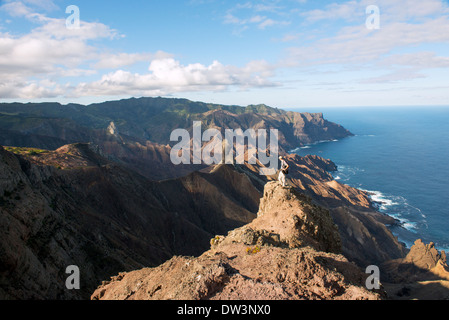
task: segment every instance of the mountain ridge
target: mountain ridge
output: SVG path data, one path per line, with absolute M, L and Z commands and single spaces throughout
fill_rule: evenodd
M 92 104 L 86 106 L 70 104 L 66 105 L 55 103 L 31 103 L 27 104 L 13 103 L 0 103 L 0 127 L 4 130 L 0 132 L 0 144 L 21 147 L 36 147 L 44 149 L 55 149 L 63 145 L 54 145 L 59 142 L 50 138 L 64 140 L 65 144 L 80 142 L 93 142 L 98 144 L 95 137 L 101 133 L 105 133 L 112 121 L 121 134 L 129 138 L 134 142 L 145 144 L 146 140 L 164 145 L 169 143 L 170 132 L 178 128 L 191 129 L 194 121 L 202 121 L 205 128 L 217 126 L 223 129 L 230 128 L 240 128 L 244 130 L 251 128 L 279 128 L 282 134 L 280 143 L 284 149 L 295 148 L 312 142 L 331 138 L 335 139 L 352 135 L 349 131 L 340 126 L 324 119 L 322 113 L 312 114 L 287 111 L 262 105 L 252 105 L 245 107 L 195 102 L 185 99 L 162 98 L 135 98 Z M 24 141 L 28 135 L 38 135 L 42 137 L 48 137 L 51 141 L 45 146 L 45 139 Z M 20 135 L 22 140 L 14 140 L 12 133 Z M 222 118 L 215 117 L 217 113 L 222 112 Z

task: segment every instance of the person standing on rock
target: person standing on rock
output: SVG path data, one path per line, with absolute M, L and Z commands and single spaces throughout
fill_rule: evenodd
M 288 170 L 289 166 L 285 160 L 281 155 L 279 158 L 279 159 L 281 162 L 281 166 L 278 178 L 279 183 L 284 187 L 286 187 L 286 175 L 288 174 Z

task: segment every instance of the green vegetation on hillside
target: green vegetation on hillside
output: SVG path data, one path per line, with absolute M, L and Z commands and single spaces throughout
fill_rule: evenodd
M 37 155 L 50 152 L 47 150 L 39 149 L 35 148 L 17 147 L 11 147 L 5 146 L 4 148 L 8 151 L 14 153 L 14 154 L 25 155 Z

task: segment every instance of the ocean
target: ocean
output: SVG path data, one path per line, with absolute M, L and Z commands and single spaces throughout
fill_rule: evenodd
M 325 119 L 340 124 L 356 136 L 338 140 L 320 142 L 290 151 L 302 156 L 313 154 L 332 160 L 338 167 L 338 171 L 332 174 L 340 182 L 372 193 L 372 200 L 377 201 L 379 211 L 398 219 L 401 225 L 389 228 L 409 248 L 418 237 L 426 243 L 434 242 L 437 249 L 449 252 L 449 202 L 448 189 L 449 167 L 449 107 L 384 107 L 352 108 L 327 108 L 303 110 L 293 110 L 300 112 L 323 112 Z

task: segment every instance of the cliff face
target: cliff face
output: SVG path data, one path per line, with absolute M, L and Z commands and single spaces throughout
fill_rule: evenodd
M 292 189 L 284 189 L 274 181 L 266 184 L 258 215 L 252 222 L 242 227 L 231 231 L 225 236 L 217 236 L 211 239 L 211 248 L 197 258 L 176 256 L 157 268 L 148 268 L 128 273 L 121 273 L 102 284 L 92 295 L 92 299 L 116 300 L 164 300 L 168 299 L 187 300 L 215 299 L 219 300 L 238 299 L 246 300 L 293 299 L 343 299 L 347 300 L 364 299 L 380 299 L 379 293 L 370 292 L 363 287 L 366 276 L 343 256 L 329 251 L 337 252 L 340 248 L 340 241 L 337 229 L 327 211 L 315 206 L 306 198 Z

